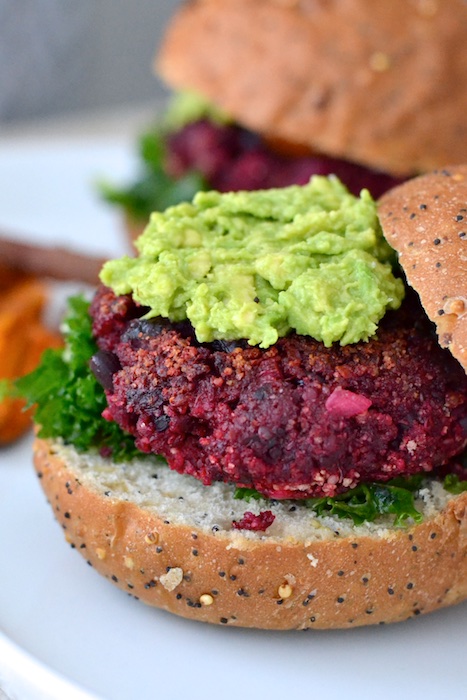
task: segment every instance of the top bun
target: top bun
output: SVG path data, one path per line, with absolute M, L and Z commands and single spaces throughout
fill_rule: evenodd
M 413 179 L 389 191 L 379 200 L 378 213 L 385 236 L 391 246 L 397 250 L 409 284 L 417 291 L 428 316 L 436 324 L 440 345 L 449 349 L 467 371 L 467 164 L 442 169 Z
M 156 60 L 156 70 L 176 89 L 194 90 L 209 99 L 246 127 L 273 138 L 306 145 L 317 151 L 356 162 L 399 176 L 427 171 L 445 164 L 467 162 L 467 4 L 462 0 L 393 0 L 389 2 L 365 0 L 190 0 L 175 16 Z

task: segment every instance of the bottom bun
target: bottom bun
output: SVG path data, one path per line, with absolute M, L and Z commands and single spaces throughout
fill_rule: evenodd
M 69 543 L 101 574 L 144 603 L 199 621 L 235 626 L 274 629 L 339 628 L 398 621 L 456 603 L 467 596 L 467 493 L 452 497 L 436 480 L 420 490 L 417 505 L 424 515 L 423 523 L 396 529 L 389 521 L 355 527 L 351 521 L 315 515 L 312 510 L 289 502 L 245 501 L 234 499 L 232 486 L 217 483 L 207 488 L 192 478 L 172 472 L 160 459 L 144 458 L 120 465 L 92 453 L 82 454 L 58 441 L 35 439 L 34 462 L 44 490 Z M 246 510 L 257 512 L 271 510 L 275 521 L 263 532 L 234 529 L 232 522 L 241 520 Z

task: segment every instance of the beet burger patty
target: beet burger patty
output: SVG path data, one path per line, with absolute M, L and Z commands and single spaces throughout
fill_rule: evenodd
M 101 287 L 93 302 L 91 312 L 100 351 L 93 359 L 94 371 L 106 389 L 108 406 L 104 415 L 135 436 L 139 450 L 163 455 L 174 470 L 195 476 L 206 484 L 219 480 L 254 489 L 272 498 L 300 498 L 337 495 L 361 482 L 389 480 L 397 476 L 433 471 L 461 452 L 466 443 L 467 403 L 467 382 L 464 371 L 449 353 L 441 349 L 427 319 L 414 299 L 407 300 L 403 311 L 389 313 L 381 323 L 377 336 L 366 342 L 345 346 L 335 344 L 329 348 L 308 337 L 290 334 L 266 350 L 239 342 L 198 343 L 189 322 L 174 324 L 162 319 L 142 320 L 146 309 L 135 304 L 129 296 L 117 296 L 106 287 Z

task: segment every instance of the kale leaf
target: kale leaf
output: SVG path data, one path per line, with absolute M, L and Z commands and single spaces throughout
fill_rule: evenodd
M 207 184 L 202 176 L 198 173 L 192 172 L 176 179 L 166 173 L 165 166 L 165 148 L 166 133 L 164 127 L 156 125 L 153 129 L 142 135 L 139 139 L 138 147 L 141 165 L 141 170 L 134 183 L 127 186 L 118 187 L 106 182 L 99 183 L 98 188 L 103 199 L 112 204 L 119 205 L 133 217 L 146 222 L 153 211 L 162 211 L 169 207 L 184 201 L 191 201 L 198 190 L 207 190 Z
M 462 480 L 455 474 L 448 474 L 445 478 L 443 484 L 445 490 L 453 494 L 457 495 L 467 491 L 467 480 Z
M 244 500 L 248 502 L 251 500 L 260 500 L 264 498 L 264 496 L 254 489 L 250 488 L 242 487 L 236 487 L 234 494 L 234 499 L 239 499 Z
M 35 421 L 39 427 L 39 438 L 61 437 L 66 443 L 73 444 L 78 451 L 85 451 L 92 447 L 98 448 L 101 453 L 111 457 L 116 461 L 123 461 L 142 454 L 135 447 L 134 438 L 126 433 L 114 422 L 105 420 L 101 415 L 106 405 L 105 392 L 89 369 L 89 361 L 97 349 L 92 333 L 91 319 L 88 312 L 90 303 L 80 296 L 69 299 L 69 313 L 64 323 L 65 349 L 46 350 L 37 369 L 16 381 L 16 391 L 27 401 L 28 407 L 35 405 Z
M 366 522 L 373 522 L 381 515 L 394 515 L 394 526 L 404 525 L 409 518 L 418 523 L 424 519 L 422 515 L 414 506 L 414 494 L 420 487 L 425 475 L 416 475 L 408 478 L 400 477 L 396 478 L 385 484 L 377 483 L 361 484 L 355 488 L 337 496 L 305 499 L 304 504 L 318 515 L 335 515 L 341 518 L 351 518 L 356 525 Z M 236 488 L 235 498 L 242 498 L 246 500 L 266 498 L 253 489 L 245 488 Z
M 331 498 L 330 497 L 307 499 L 306 504 L 319 515 L 336 515 L 341 518 L 350 517 L 356 525 L 366 522 L 374 522 L 379 515 L 394 515 L 394 526 L 401 526 L 410 518 L 417 523 L 423 520 L 422 514 L 414 506 L 414 492 L 420 486 L 421 480 L 411 478 L 406 480 L 398 479 L 393 482 L 360 484 L 356 488 Z

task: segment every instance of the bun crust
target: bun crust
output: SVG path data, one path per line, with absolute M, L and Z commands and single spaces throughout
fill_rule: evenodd
M 271 504 L 277 519 L 265 533 L 231 530 L 230 519 L 253 506 L 233 499 L 230 487 L 218 483 L 209 488 L 154 461 L 139 461 L 137 465 L 117 465 L 95 455 L 79 455 L 74 449 L 52 441 L 36 439 L 34 453 L 35 464 L 42 486 L 68 541 L 100 573 L 128 593 L 151 605 L 194 620 L 224 625 L 276 629 L 339 628 L 397 621 L 458 602 L 467 596 L 467 496 L 427 498 L 424 523 L 401 530 L 388 526 L 362 528 L 331 519 L 318 519 L 309 511 L 297 516 L 302 509 L 290 510 L 290 504 Z M 218 520 L 220 510 L 227 514 L 223 524 Z
M 447 347 L 467 370 L 467 164 L 445 168 L 411 180 L 391 190 L 381 198 L 378 208 L 379 216 L 385 236 L 392 247 L 397 250 L 409 284 L 419 293 L 421 301 L 429 317 L 435 322 L 441 346 Z
M 191 0 L 174 16 L 155 64 L 156 69 L 173 88 L 197 91 L 216 104 L 241 123 L 263 134 L 307 145 L 320 152 L 354 161 L 396 175 L 416 174 L 450 163 L 467 162 L 467 50 L 467 5 L 461 0 L 395 0 L 389 3 L 375 3 L 371 0 L 345 0 L 322 2 L 315 0 Z

